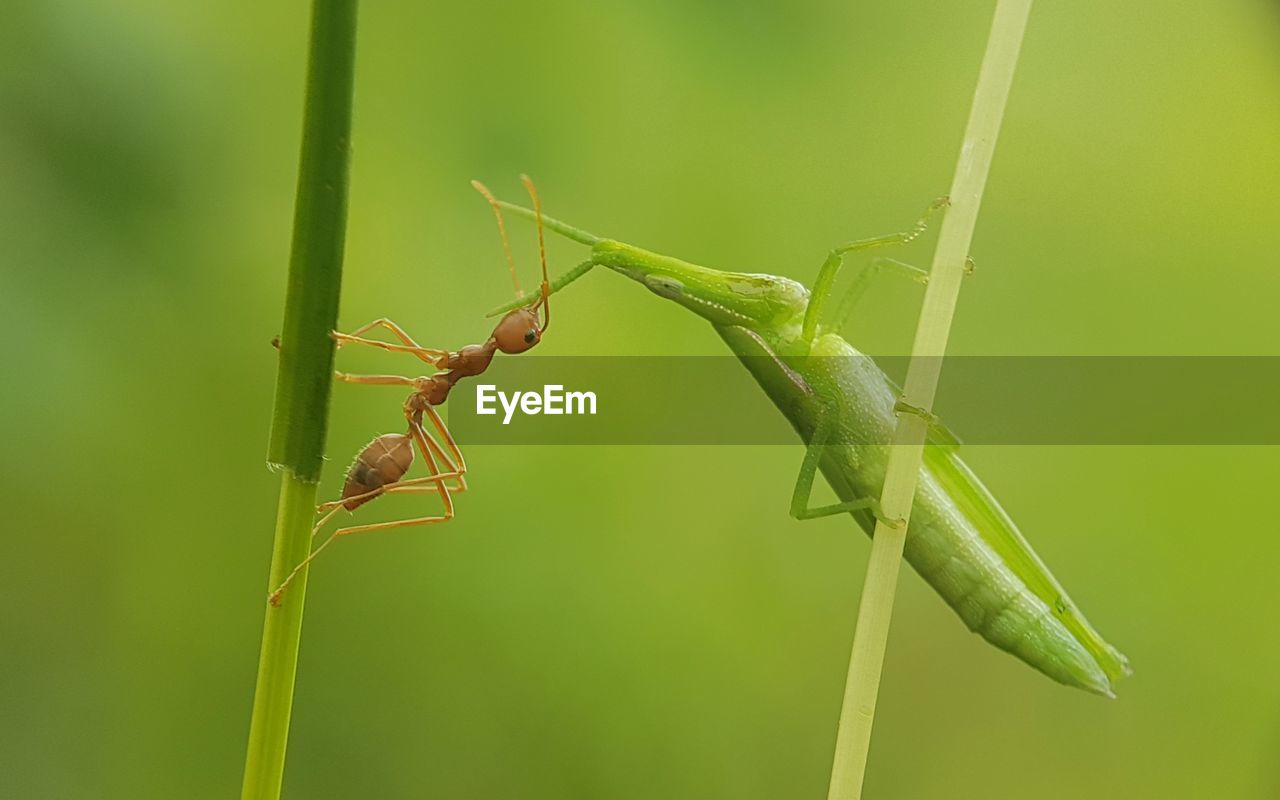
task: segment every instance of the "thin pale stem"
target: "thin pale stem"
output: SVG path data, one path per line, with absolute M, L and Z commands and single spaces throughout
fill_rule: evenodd
M 999 0 L 951 190 L 951 208 L 942 225 L 913 346 L 912 357 L 904 386 L 903 403 L 922 413 L 899 413 L 880 502 L 886 518 L 901 521 L 897 526 L 877 521 L 856 627 L 837 736 L 828 800 L 857 800 L 861 795 L 894 600 L 912 505 L 922 463 L 923 449 L 941 366 L 981 201 L 1032 0 Z
M 268 606 L 265 620 L 252 719 L 245 766 L 242 800 L 274 800 L 280 796 L 292 703 L 307 578 L 305 570 L 297 576 L 277 608 Z M 309 553 L 317 490 L 317 484 L 303 482 L 287 472 L 283 476 L 269 584 L 274 589 Z
M 285 310 L 279 345 L 279 367 L 268 462 L 281 470 L 281 488 L 268 589 L 276 587 L 309 554 L 317 488 L 323 457 L 334 354 L 330 332 L 336 328 L 345 235 L 357 0 L 313 0 L 302 144 Z M 247 750 L 242 795 L 243 800 L 278 800 L 281 791 L 306 588 L 306 570 L 302 571 L 278 607 L 267 606 Z

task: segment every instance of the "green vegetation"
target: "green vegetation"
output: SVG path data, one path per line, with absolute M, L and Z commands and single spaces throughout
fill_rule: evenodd
M 0 28 L 0 315 L 6 380 L 0 382 L 0 501 L 7 511 L 0 597 L 3 795 L 21 798 L 228 798 L 241 782 L 281 479 L 262 468 L 274 387 L 296 179 L 309 5 L 17 0 Z M 649 800 L 823 798 L 870 540 L 841 516 L 796 524 L 786 512 L 803 445 L 781 447 L 466 447 L 472 482 L 449 525 L 342 542 L 312 570 L 284 788 L 285 798 L 477 798 Z M 482 314 L 512 295 L 491 213 L 467 182 L 477 177 L 514 200 L 520 171 L 537 176 L 548 211 L 593 230 L 720 269 L 776 274 L 810 285 L 831 245 L 903 227 L 948 187 L 994 3 L 546 3 L 531 5 L 361 3 L 355 141 L 340 330 L 388 315 L 430 347 L 479 343 L 493 326 Z M 976 637 L 912 569 L 900 577 L 865 790 L 867 797 L 1136 798 L 1259 800 L 1280 795 L 1275 761 L 1280 647 L 1271 623 L 1280 540 L 1265 519 L 1280 453 L 1264 446 L 981 446 L 963 426 L 961 450 L 1095 624 L 1131 656 L 1137 675 L 1113 702 L 1060 686 Z M 1149 3 L 1037 3 L 1023 49 L 948 350 L 958 356 L 1274 354 L 1280 200 L 1280 24 L 1274 4 L 1227 0 L 1153 14 Z M 708 323 L 599 269 L 558 297 L 552 326 L 537 351 L 519 358 L 730 355 Z M 400 390 L 335 385 L 319 500 L 338 497 L 347 460 L 375 434 L 402 426 Z M 842 335 L 869 355 L 904 356 L 921 287 L 889 277 L 872 284 Z M 659 371 L 647 401 L 655 414 L 708 414 Z M 400 357 L 342 349 L 338 366 L 373 373 L 405 368 Z M 517 267 L 528 285 L 538 269 L 533 229 L 511 222 Z M 1113 396 L 1117 420 L 1162 413 L 1162 396 Z M 582 261 L 587 248 L 556 237 L 547 242 L 556 275 Z M 406 497 L 360 510 L 368 522 L 402 518 L 424 507 Z M 725 390 L 763 401 L 745 369 Z M 928 267 L 926 243 L 900 257 Z M 838 500 L 817 479 L 813 502 Z

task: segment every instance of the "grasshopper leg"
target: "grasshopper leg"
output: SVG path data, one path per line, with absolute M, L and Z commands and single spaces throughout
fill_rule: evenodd
M 884 515 L 877 498 L 867 497 L 816 507 L 809 507 L 813 481 L 825 447 L 836 420 L 836 415 L 824 403 L 818 413 L 818 421 L 806 451 L 792 496 L 790 512 L 796 520 L 805 520 L 861 510 L 866 510 L 885 523 L 898 528 L 902 520 L 891 520 Z
M 819 271 L 805 316 L 802 331 L 804 340 L 811 343 L 816 333 L 823 308 L 833 291 L 836 278 L 843 264 L 844 255 L 888 246 L 908 244 L 924 233 L 934 212 L 949 206 L 949 200 L 944 197 L 934 201 L 922 216 L 910 229 L 896 233 L 854 241 L 831 250 Z M 922 275 L 927 281 L 927 271 L 890 259 L 875 259 L 855 280 L 848 293 L 855 297 L 863 291 L 867 282 L 873 274 L 887 267 L 903 267 L 918 281 Z M 847 296 L 841 304 L 842 313 L 847 311 L 846 306 L 851 304 Z
M 922 268 L 900 260 L 881 256 L 877 256 L 871 259 L 850 283 L 839 303 L 831 323 L 831 330 L 841 330 L 850 318 L 857 303 L 874 277 L 884 271 L 895 272 L 921 284 L 927 284 L 929 279 L 928 271 Z

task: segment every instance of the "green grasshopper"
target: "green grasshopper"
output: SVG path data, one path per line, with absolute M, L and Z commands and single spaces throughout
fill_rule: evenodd
M 906 232 L 857 241 L 830 251 L 811 291 L 786 277 L 715 270 L 595 235 L 543 215 L 542 221 L 548 229 L 591 248 L 589 258 L 553 282 L 550 291 L 558 291 L 596 266 L 608 267 L 708 320 L 808 446 L 791 499 L 791 515 L 801 520 L 848 512 L 869 535 L 873 531 L 888 453 L 896 413 L 916 411 L 900 406 L 900 391 L 873 362 L 846 342 L 838 333 L 871 273 L 882 268 L 905 270 L 918 280 L 928 280 L 926 271 L 891 259 L 875 258 L 854 281 L 827 325 L 821 320 L 846 254 L 910 242 L 926 229 L 928 214 Z M 990 492 L 957 454 L 958 441 L 935 421 L 919 479 L 905 547 L 905 559 L 943 597 L 972 631 L 1061 683 L 1112 697 L 1114 682 L 1130 673 L 1127 659 L 1092 628 Z M 841 502 L 814 508 L 808 502 L 816 470 L 820 469 Z M 503 208 L 532 220 L 534 212 L 502 201 Z M 494 315 L 511 309 L 518 303 L 495 310 Z M 930 213 L 946 204 L 935 201 Z

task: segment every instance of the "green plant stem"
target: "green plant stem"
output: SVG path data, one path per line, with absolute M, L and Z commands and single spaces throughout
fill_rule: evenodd
M 335 347 L 329 333 L 336 327 L 345 236 L 357 0 L 313 0 L 302 144 L 285 310 L 279 345 L 279 367 L 268 462 L 283 472 L 268 590 L 274 589 L 309 552 L 318 482 L 322 468 Z M 280 796 L 301 631 L 307 577 L 305 570 L 290 586 L 279 607 L 267 606 L 242 789 L 242 800 L 275 800 Z
M 242 792 L 243 800 L 262 800 L 279 798 L 291 711 L 307 576 L 304 571 L 291 585 L 279 608 L 268 608 L 264 629 Z M 275 542 L 270 571 L 270 588 L 276 587 L 309 552 L 317 489 L 317 484 L 304 482 L 286 472 L 282 477 Z
M 896 526 L 877 521 L 856 627 L 839 725 L 828 799 L 855 800 L 861 796 L 885 650 L 910 514 L 923 457 L 924 442 L 954 312 L 981 201 L 1032 0 L 999 0 L 950 194 L 951 208 L 943 222 L 919 319 L 902 401 L 923 413 L 899 413 L 880 503 L 887 518 L 902 521 Z

